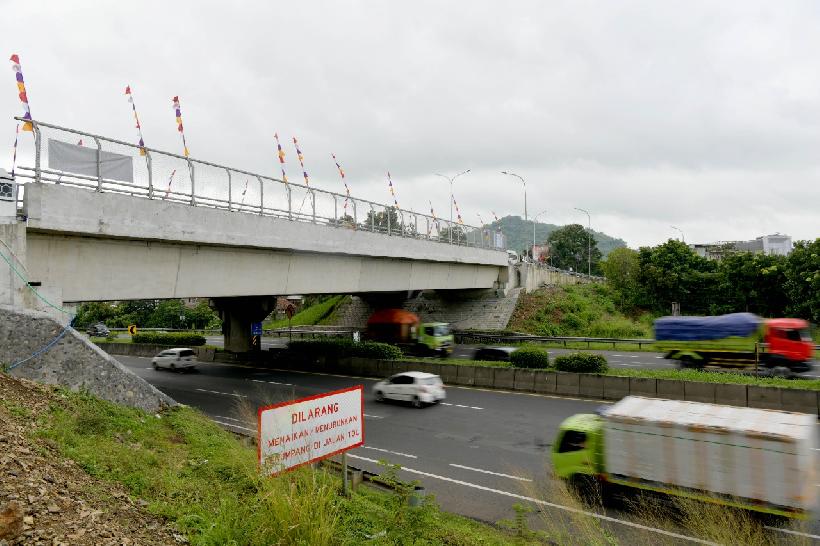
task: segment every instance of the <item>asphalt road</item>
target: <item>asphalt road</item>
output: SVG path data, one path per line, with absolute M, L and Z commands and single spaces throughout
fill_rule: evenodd
M 514 517 L 513 503 L 534 503 L 551 521 L 566 518 L 568 513 L 549 491 L 555 485 L 550 476 L 549 453 L 557 429 L 563 419 L 577 413 L 594 412 L 603 402 L 529 394 L 455 387 L 448 387 L 446 403 L 417 410 L 401 404 L 375 402 L 369 392 L 374 380 L 319 374 L 311 374 L 203 362 L 193 374 L 152 370 L 149 358 L 117 356 L 118 360 L 177 401 L 196 407 L 227 428 L 246 434 L 256 435 L 256 407 L 361 384 L 365 387 L 365 446 L 349 452 L 351 465 L 376 473 L 383 472 L 379 459 L 402 465 L 401 479 L 420 481 L 445 510 L 490 522 Z M 644 532 L 618 521 L 610 521 L 605 524 L 628 543 L 631 533 Z M 634 516 L 608 512 L 614 519 L 629 520 Z M 810 533 L 820 533 L 818 522 L 813 522 Z

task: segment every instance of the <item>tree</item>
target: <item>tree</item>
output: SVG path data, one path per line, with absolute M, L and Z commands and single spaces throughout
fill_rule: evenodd
M 790 301 L 786 311 L 791 316 L 803 318 L 815 323 L 820 323 L 820 237 L 812 241 L 797 241 L 787 261 L 785 275 L 786 279 L 785 289 Z
M 788 297 L 785 290 L 787 258 L 783 256 L 759 254 L 748 252 L 741 252 L 725 256 L 719 264 L 720 284 L 718 297 L 712 307 L 712 312 L 718 314 L 736 312 L 750 312 L 769 317 L 783 316 L 788 303 Z
M 570 224 L 552 232 L 547 239 L 550 245 L 553 266 L 563 269 L 571 268 L 576 271 L 586 272 L 588 263 L 588 256 L 591 256 L 591 274 L 600 274 L 599 262 L 602 256 L 596 241 L 590 239 L 591 234 L 580 224 Z
M 624 246 L 611 251 L 605 260 L 601 262 L 601 268 L 609 284 L 616 292 L 616 302 L 621 309 L 630 310 L 635 307 L 638 291 L 638 277 L 640 269 L 639 253 Z
M 368 212 L 366 219 L 361 225 L 362 229 L 369 231 L 376 231 L 384 233 L 400 233 L 401 229 L 399 216 L 397 211 L 393 206 L 383 211 L 378 212 L 372 209 Z

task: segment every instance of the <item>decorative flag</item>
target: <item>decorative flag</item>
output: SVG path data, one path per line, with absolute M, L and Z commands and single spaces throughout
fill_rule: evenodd
M 146 153 L 143 146 L 145 146 L 141 129 L 141 125 L 139 120 L 132 93 L 129 85 L 125 90 L 125 94 L 129 103 L 131 104 L 139 138 L 138 144 L 140 148 L 139 154 L 145 157 Z M 181 120 L 178 104 L 178 100 L 175 105 L 177 109 L 177 117 L 180 133 L 182 129 Z M 185 155 L 187 156 L 187 151 Z
M 168 186 L 166 193 L 164 198 L 167 199 L 171 190 L 172 183 L 175 175 L 176 169 L 174 169 L 171 174 L 169 179 Z
M 17 151 L 18 143 L 18 138 L 19 134 L 20 124 L 18 123 L 16 127 L 15 137 L 13 151 L 13 161 L 12 163 L 11 176 L 14 180 L 14 176 L 16 164 Z
M 484 222 L 480 214 L 481 213 L 476 212 L 477 217 L 478 217 L 482 227 L 484 226 Z
M 189 156 L 189 152 L 185 138 L 182 121 L 180 104 L 178 96 L 172 98 L 173 104 L 173 108 L 175 109 L 176 119 L 178 127 L 178 132 L 180 133 L 183 145 L 184 152 L 184 156 L 187 157 Z
M 496 222 L 500 221 L 499 220 L 495 212 L 493 211 L 491 211 L 492 216 L 493 215 L 495 223 Z
M 242 195 L 241 203 L 243 206 L 244 202 L 244 201 L 248 187 L 249 182 L 246 178 L 246 182 L 243 190 L 241 195 Z
M 453 202 L 457 215 L 457 223 L 463 225 L 464 223 L 462 217 L 460 213 L 460 210 L 454 197 L 453 198 Z
M 345 179 L 345 174 L 336 157 L 332 152 L 332 157 L 337 167 L 342 180 L 345 187 L 346 194 L 346 198 L 344 202 L 344 206 L 343 207 L 346 215 L 348 202 L 350 198 L 350 190 L 348 185 Z
M 397 201 L 394 188 L 391 177 L 390 173 L 388 170 L 387 174 L 389 182 L 389 189 L 390 193 L 393 198 L 396 209 L 401 210 L 401 209 Z
M 303 156 L 299 148 L 298 142 L 296 138 L 297 137 L 293 137 L 293 142 L 296 149 L 298 159 L 303 170 L 303 176 L 305 181 L 305 185 L 309 187 L 309 178 L 308 174 L 305 169 L 303 161 Z
M 437 228 L 438 232 L 440 229 L 439 223 L 433 208 L 432 201 L 429 201 L 430 205 L 430 212 L 433 219 L 433 224 L 435 224 Z M 428 224 L 427 234 L 429 237 L 432 229 L 432 224 Z
M 79 139 L 77 145 L 79 146 L 83 146 L 83 140 L 81 139 Z
M 23 76 L 18 54 L 12 54 L 10 58 L 12 65 L 12 69 L 15 73 L 18 90 L 18 95 L 22 103 L 24 112 L 22 118 L 26 120 L 32 120 Z M 33 124 L 29 121 L 24 121 L 22 128 L 23 131 L 33 131 Z
M 285 159 L 285 153 L 281 145 L 279 140 L 278 133 L 274 135 L 277 145 L 279 162 L 281 163 L 282 180 L 285 184 L 289 183 L 284 169 Z

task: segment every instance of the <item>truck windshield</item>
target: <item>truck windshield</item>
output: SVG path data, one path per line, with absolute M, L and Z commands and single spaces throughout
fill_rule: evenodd
M 787 329 L 783 330 L 783 337 L 789 340 L 794 341 L 811 341 L 809 331 L 806 327 L 805 329 Z
M 432 335 L 437 337 L 449 335 L 450 333 L 449 327 L 446 325 L 437 325 L 432 327 Z

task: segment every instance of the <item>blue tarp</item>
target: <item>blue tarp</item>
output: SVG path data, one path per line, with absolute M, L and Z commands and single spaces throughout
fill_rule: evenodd
M 711 316 L 707 317 L 691 316 L 663 317 L 655 320 L 655 339 L 659 341 L 689 341 L 716 340 L 734 336 L 745 337 L 752 335 L 758 328 L 763 319 L 751 313 L 735 313 L 719 316 Z

